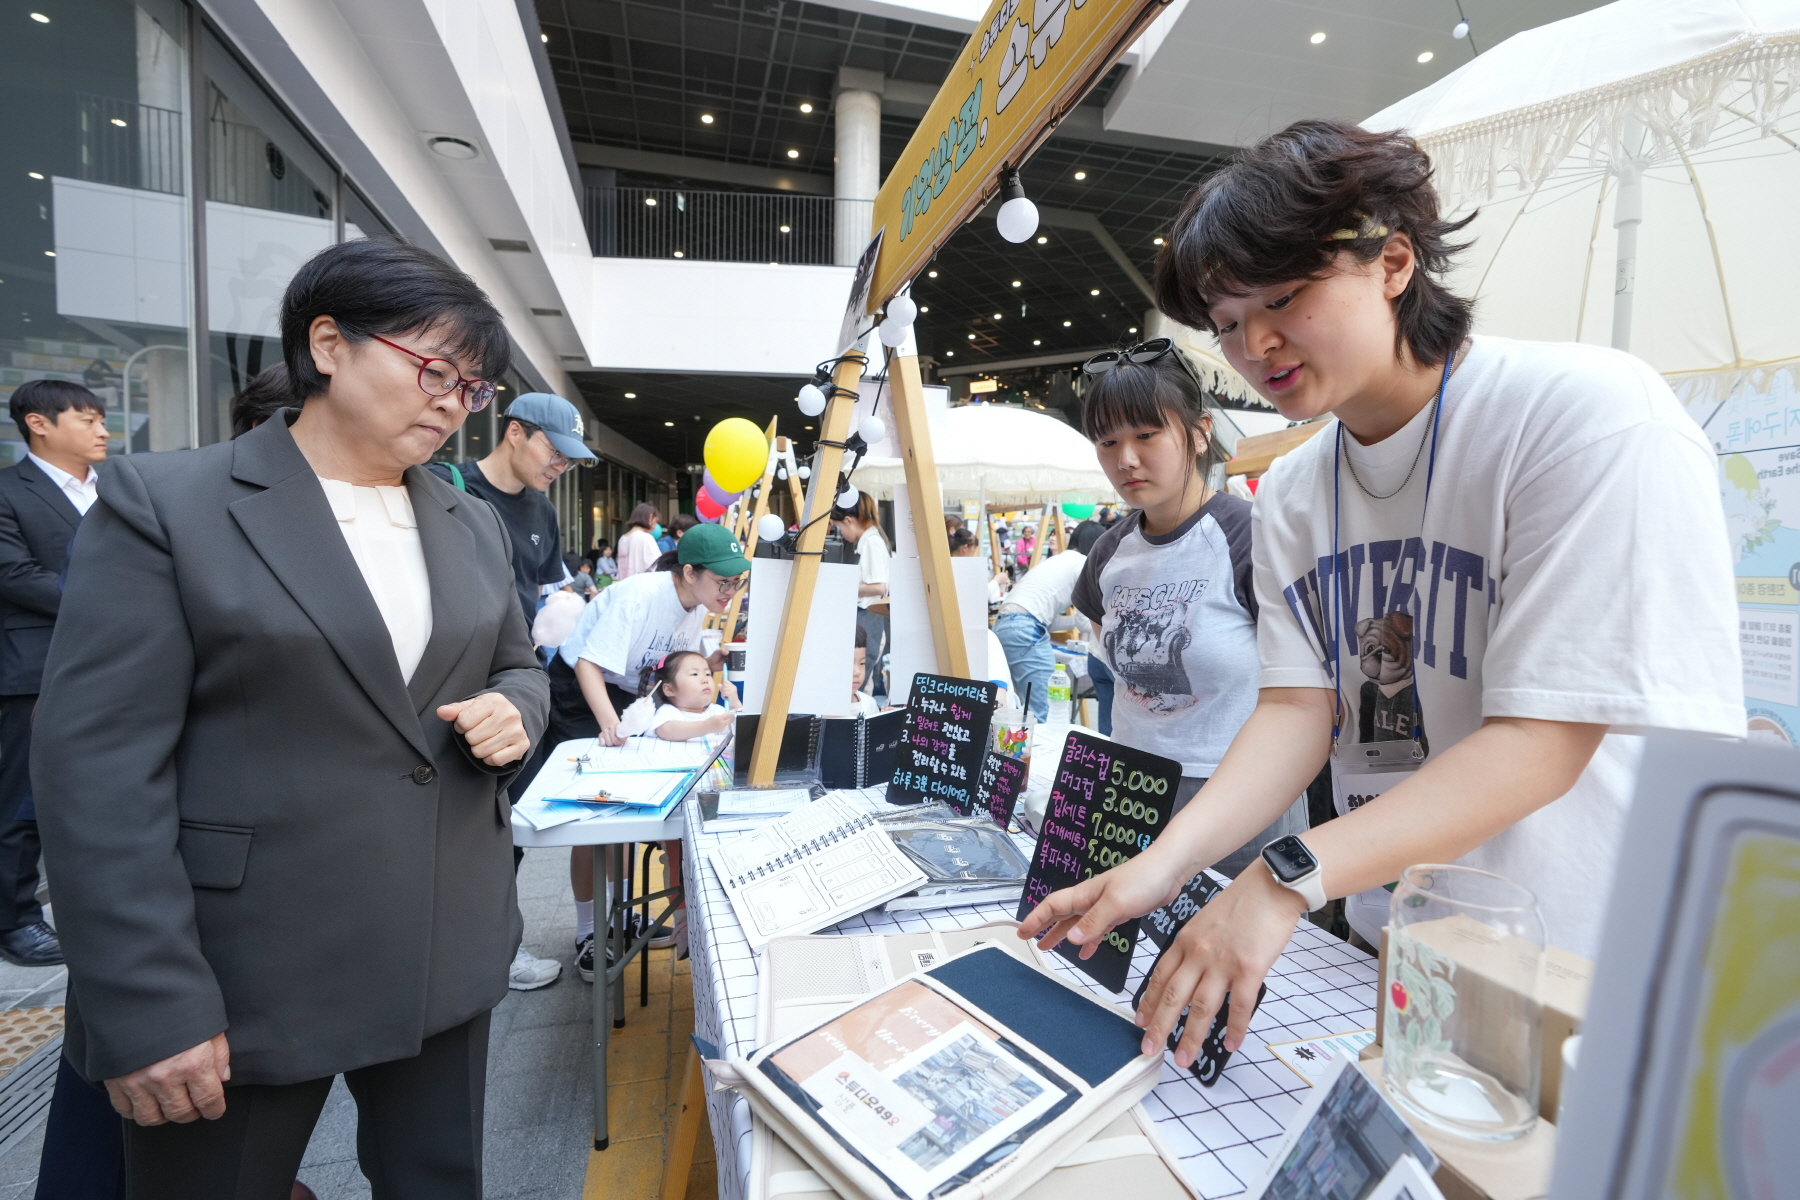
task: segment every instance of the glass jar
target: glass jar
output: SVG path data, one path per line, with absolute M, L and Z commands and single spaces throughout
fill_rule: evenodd
M 1481 1141 L 1508 1142 L 1529 1132 L 1537 1121 L 1540 1097 L 1542 1029 L 1541 1006 L 1544 930 L 1535 895 L 1522 885 L 1488 872 L 1452 865 L 1423 864 L 1405 869 L 1390 902 L 1386 1011 L 1383 1035 L 1383 1075 L 1389 1095 L 1408 1115 L 1445 1132 Z

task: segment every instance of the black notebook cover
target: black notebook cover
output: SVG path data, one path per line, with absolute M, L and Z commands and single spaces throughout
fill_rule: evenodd
M 828 718 L 823 721 L 819 759 L 820 781 L 826 789 L 863 788 L 890 782 L 905 720 L 905 710 L 898 709 L 874 717 Z
M 997 948 L 982 947 L 925 973 L 1030 1039 L 1033 1044 L 1087 1084 L 1096 1087 L 1138 1058 L 1144 1033 L 1132 1021 L 1075 991 Z
M 817 718 L 809 715 L 790 715 L 787 720 L 777 758 L 775 782 L 811 783 L 813 777 Z M 750 763 L 760 721 L 760 714 L 740 714 L 736 718 L 734 734 L 732 741 L 734 786 L 743 787 L 747 785 Z

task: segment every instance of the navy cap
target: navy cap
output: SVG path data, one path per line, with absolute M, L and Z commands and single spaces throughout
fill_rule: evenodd
M 552 394 L 532 392 L 517 397 L 506 410 L 504 416 L 527 422 L 542 429 L 555 449 L 569 459 L 595 460 L 598 456 L 583 442 L 584 426 L 580 413 L 570 401 Z

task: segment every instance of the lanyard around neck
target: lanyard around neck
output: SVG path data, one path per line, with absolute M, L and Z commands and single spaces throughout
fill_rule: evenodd
M 1341 466 L 1346 453 L 1343 442 L 1344 427 L 1340 419 L 1336 432 L 1336 445 L 1334 450 L 1332 546 L 1331 571 L 1333 583 L 1329 629 L 1333 656 L 1332 669 L 1335 693 L 1332 741 L 1334 749 L 1340 737 L 1344 704 L 1341 671 L 1341 644 L 1346 635 L 1342 619 L 1347 603 L 1347 574 L 1340 562 Z M 1422 539 L 1435 465 L 1435 457 L 1442 406 L 1455 357 L 1453 350 L 1447 357 L 1440 384 L 1433 402 L 1427 477 L 1420 519 L 1420 535 Z M 1412 738 L 1416 746 L 1422 746 L 1422 726 L 1415 652 L 1414 663 Z

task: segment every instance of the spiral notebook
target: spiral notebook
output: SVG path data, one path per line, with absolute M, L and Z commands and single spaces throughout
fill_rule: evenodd
M 927 876 L 899 848 L 874 816 L 839 796 L 829 794 L 776 821 L 724 841 L 706 855 L 753 949 L 759 950 L 773 937 L 813 933 L 926 884 Z
M 890 781 L 904 723 L 905 711 L 899 709 L 873 717 L 832 718 L 807 715 L 789 715 L 777 757 L 774 784 L 787 786 L 816 782 L 829 790 L 866 787 Z M 739 714 L 735 732 L 734 786 L 747 786 L 749 761 L 760 721 L 760 714 Z

